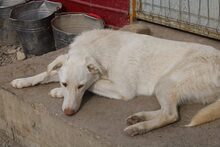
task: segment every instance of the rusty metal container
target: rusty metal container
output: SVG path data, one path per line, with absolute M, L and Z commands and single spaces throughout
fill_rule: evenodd
M 3 44 L 7 44 L 9 45 L 14 44 L 18 44 L 19 42 L 16 33 L 11 24 L 9 20 L 9 17 L 12 10 L 15 7 L 26 2 L 28 0 L 0 0 L 0 43 Z
M 11 19 L 12 24 L 16 31 L 20 42 L 26 54 L 41 55 L 50 51 L 56 50 L 55 49 L 55 45 L 50 21 L 51 21 L 55 14 L 55 12 L 57 12 L 61 9 L 62 5 L 61 3 L 46 1 L 31 1 L 31 2 L 24 4 L 13 9 L 10 16 L 10 21 Z
M 64 47 L 70 44 L 77 35 L 85 31 L 86 31 L 94 29 L 103 29 L 105 25 L 104 24 L 103 20 L 98 16 L 93 14 L 75 13 L 61 13 L 57 15 L 51 22 L 53 30 L 54 37 L 55 39 L 55 43 L 56 49 L 59 49 Z

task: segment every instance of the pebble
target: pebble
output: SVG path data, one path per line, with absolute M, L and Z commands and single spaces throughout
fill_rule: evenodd
M 1 49 L 1 51 L 4 51 L 8 49 L 8 46 L 2 46 Z
M 9 49 L 9 51 L 8 49 L 6 53 L 9 54 L 13 54 L 17 52 L 15 49 Z
M 12 45 L 11 48 L 16 49 L 18 47 L 16 45 Z
M 17 51 L 16 56 L 18 61 L 19 60 L 24 60 L 26 57 L 24 53 L 20 51 Z
M 18 46 L 16 49 L 17 51 L 21 51 L 22 49 L 22 48 Z

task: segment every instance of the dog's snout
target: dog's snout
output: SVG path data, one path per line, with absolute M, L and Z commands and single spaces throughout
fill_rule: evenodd
M 64 110 L 64 114 L 68 116 L 71 116 L 76 113 L 75 112 L 73 109 L 67 108 L 65 109 Z

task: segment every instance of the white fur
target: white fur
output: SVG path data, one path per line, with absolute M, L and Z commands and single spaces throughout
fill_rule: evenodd
M 153 129 L 172 123 L 178 119 L 177 105 L 182 102 L 193 101 L 204 103 L 209 103 L 215 101 L 219 92 L 220 82 L 220 53 L 212 47 L 193 43 L 189 43 L 156 38 L 151 36 L 119 31 L 107 30 L 95 30 L 84 33 L 76 38 L 74 42 L 69 46 L 70 49 L 68 53 L 57 58 L 48 66 L 48 72 L 34 77 L 12 80 L 12 87 L 19 88 L 35 85 L 37 83 L 43 83 L 45 78 L 50 80 L 50 74 L 55 71 L 55 66 L 61 66 L 58 72 L 60 83 L 67 83 L 67 88 L 61 84 L 61 88 L 51 91 L 51 96 L 64 96 L 63 111 L 68 108 L 76 112 L 79 108 L 83 94 L 87 89 L 99 95 L 116 99 L 130 100 L 140 95 L 150 96 L 155 94 L 162 108 L 157 111 L 138 113 L 128 117 L 127 121 L 129 125 L 125 130 L 131 136 L 144 133 Z M 81 89 L 76 88 L 80 85 L 84 85 Z M 29 82 L 36 81 L 33 83 Z

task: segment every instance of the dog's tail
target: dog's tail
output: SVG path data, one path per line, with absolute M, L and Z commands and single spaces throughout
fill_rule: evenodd
M 213 103 L 207 106 L 202 109 L 192 118 L 191 122 L 187 125 L 185 126 L 188 127 L 192 127 L 196 126 L 209 122 L 213 121 L 219 118 L 220 118 L 220 100 L 218 100 Z

